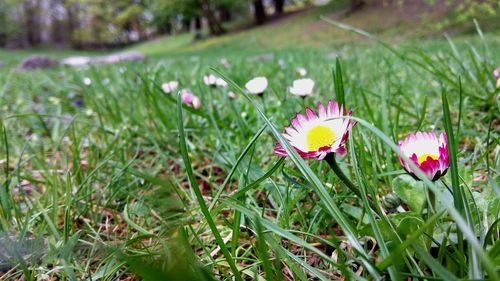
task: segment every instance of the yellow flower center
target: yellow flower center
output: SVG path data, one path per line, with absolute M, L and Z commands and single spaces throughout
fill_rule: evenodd
M 309 151 L 318 151 L 321 147 L 330 146 L 332 145 L 336 138 L 336 134 L 328 127 L 324 126 L 316 126 L 310 130 L 307 136 L 307 143 Z
M 425 161 L 426 161 L 428 157 L 429 157 L 434 160 L 438 160 L 440 158 L 436 155 L 430 154 L 424 154 L 420 156 L 419 156 L 417 160 L 419 164 L 421 164 Z

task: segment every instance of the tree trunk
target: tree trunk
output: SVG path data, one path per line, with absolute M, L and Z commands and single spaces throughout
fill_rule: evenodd
M 74 32 L 78 27 L 78 21 L 77 23 L 78 17 L 78 12 L 75 7 L 71 4 L 65 3 L 66 8 L 67 12 L 67 24 L 66 28 L 67 28 L 66 34 L 67 38 L 66 39 L 69 44 L 74 47 L 78 45 L 79 44 L 77 39 L 75 38 L 74 37 Z
M 253 5 L 254 3 L 254 15 L 255 21 L 257 25 L 263 24 L 266 20 L 266 16 L 264 4 L 263 4 L 262 0 L 254 0 Z
M 171 34 L 172 32 L 172 25 L 170 21 L 168 21 L 158 27 L 158 33 L 161 34 Z
M 200 16 L 196 16 L 194 19 L 195 30 L 195 34 L 194 39 L 197 40 L 201 39 L 202 35 L 202 21 Z
M 62 20 L 54 15 L 51 15 L 51 36 L 52 44 L 54 44 L 59 45 L 64 43 L 64 19 L 62 19 Z M 51 10 L 53 11 L 59 8 L 64 8 L 64 6 L 61 1 L 55 0 L 51 1 Z
M 366 3 L 362 0 L 350 0 L 350 8 L 349 13 L 351 14 L 353 13 L 363 6 Z
M 190 32 L 191 26 L 191 19 L 185 18 L 182 21 L 183 31 L 186 32 Z
M 228 22 L 232 20 L 232 15 L 230 9 L 227 8 L 227 7 L 223 7 L 219 9 L 220 15 L 220 20 L 223 22 Z
M 37 13 L 38 9 L 37 5 L 30 1 L 26 1 L 23 6 L 24 14 L 26 20 L 25 24 L 26 28 L 25 27 L 26 33 L 26 40 L 29 46 L 33 46 L 37 45 L 40 41 L 39 26 L 40 26 L 39 19 Z
M 204 15 L 208 22 L 208 26 L 210 31 L 210 34 L 216 36 L 221 35 L 226 32 L 225 31 L 222 27 L 219 20 L 216 16 L 210 3 L 210 0 L 201 0 L 197 3 L 201 4 L 201 7 Z
M 275 13 L 278 14 L 282 14 L 284 11 L 284 4 L 285 0 L 274 0 Z

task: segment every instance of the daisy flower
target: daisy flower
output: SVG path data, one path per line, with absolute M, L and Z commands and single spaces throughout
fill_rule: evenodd
M 86 77 L 83 79 L 83 82 L 86 86 L 90 86 L 92 84 L 92 80 L 90 78 Z
M 178 81 L 171 81 L 169 82 L 163 83 L 161 87 L 164 93 L 168 94 L 173 92 L 174 91 L 178 88 Z
M 497 80 L 496 87 L 499 88 L 500 88 L 500 68 L 496 68 L 493 73 L 494 76 Z
M 203 78 L 203 80 L 205 84 L 205 85 L 213 87 L 217 86 L 216 85 L 217 77 L 215 75 L 209 74 L 210 75 L 205 75 Z
M 296 70 L 296 71 L 301 77 L 305 77 L 307 75 L 307 71 L 306 69 L 302 67 L 298 67 Z
M 430 180 L 435 181 L 444 175 L 445 175 L 449 167 L 449 154 L 446 134 L 442 133 L 438 138 L 435 132 L 418 132 L 415 134 L 410 134 L 403 140 L 399 142 L 399 147 L 403 154 L 409 158 Z M 414 177 L 416 178 L 414 172 L 408 164 L 400 156 L 399 158 L 400 162 L 406 171 Z
M 296 117 L 291 120 L 292 127 L 285 127 L 284 137 L 289 143 L 299 154 L 303 158 L 316 158 L 321 161 L 330 153 L 334 153 L 343 156 L 346 154 L 345 142 L 351 129 L 356 123 L 347 118 L 341 118 L 345 116 L 352 116 L 352 112 L 350 109 L 345 115 L 343 106 L 339 106 L 338 102 L 329 101 L 326 107 L 321 103 L 318 104 L 318 110 L 317 114 L 309 108 L 306 108 L 305 115 L 297 113 Z M 283 147 L 278 143 L 274 151 L 276 155 L 284 156 L 288 156 Z
M 230 66 L 229 60 L 226 58 L 221 58 L 219 61 L 219 63 L 225 67 L 225 68 L 229 68 Z
M 298 79 L 294 81 L 292 87 L 289 88 L 290 93 L 294 95 L 303 97 L 311 95 L 313 91 L 315 84 L 315 83 L 312 79 L 306 78 L 304 79 Z
M 181 98 L 182 102 L 189 106 L 193 107 L 193 108 L 197 109 L 201 108 L 201 100 L 195 95 L 190 91 L 186 89 L 183 89 L 181 93 Z
M 249 81 L 245 84 L 245 88 L 252 94 L 260 96 L 262 96 L 264 92 L 267 88 L 268 84 L 267 78 L 263 77 L 256 77 Z
M 227 87 L 228 85 L 226 81 L 221 78 L 217 78 L 215 82 L 215 85 L 219 87 Z

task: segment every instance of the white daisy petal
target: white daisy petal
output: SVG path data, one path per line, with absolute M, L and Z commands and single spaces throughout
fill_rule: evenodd
M 304 96 L 308 96 L 312 94 L 314 89 L 315 83 L 312 79 L 307 78 L 305 79 L 299 79 L 294 81 L 292 87 L 288 88 L 291 94 L 304 97 Z
M 252 94 L 256 95 L 260 95 L 264 93 L 268 86 L 268 83 L 267 78 L 263 77 L 256 77 L 246 83 L 245 88 Z

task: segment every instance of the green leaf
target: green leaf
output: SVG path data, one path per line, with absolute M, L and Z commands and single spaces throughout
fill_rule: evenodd
M 426 199 L 426 190 L 425 185 L 423 182 L 415 180 L 415 179 L 408 175 L 400 175 L 393 180 L 393 191 L 408 205 L 411 210 L 416 212 L 421 213 L 424 207 Z

